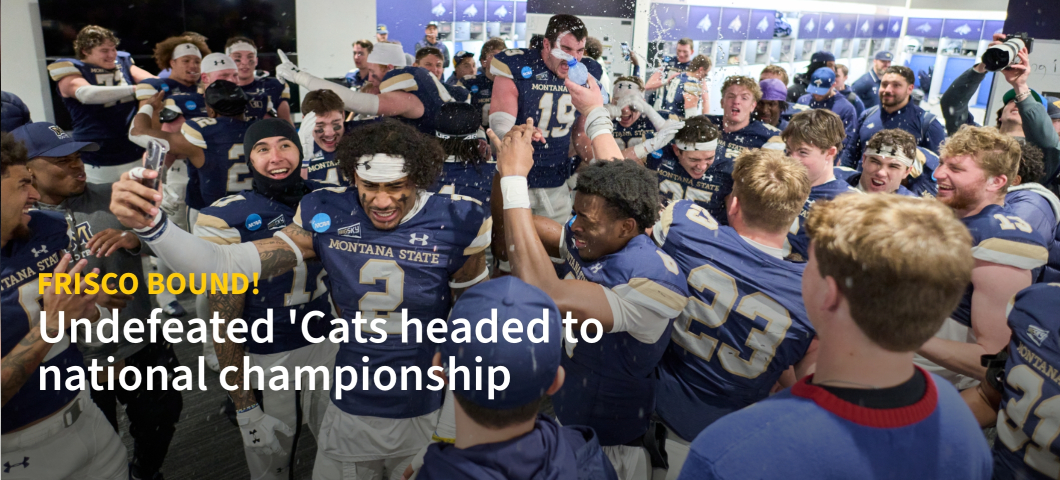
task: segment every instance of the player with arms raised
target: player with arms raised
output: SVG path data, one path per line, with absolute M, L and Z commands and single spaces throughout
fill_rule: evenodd
M 458 195 L 429 194 L 424 190 L 436 181 L 444 158 L 436 141 L 397 121 L 385 120 L 364 126 L 343 139 L 338 154 L 341 168 L 357 189 L 338 187 L 318 190 L 303 197 L 290 225 L 270 238 L 228 246 L 214 245 L 173 227 L 153 205 L 160 197 L 130 176 L 115 186 L 111 209 L 128 227 L 140 228 L 140 234 L 164 260 L 180 272 L 257 273 L 263 278 L 286 273 L 304 261 L 319 257 L 328 273 L 338 313 L 346 318 L 383 319 L 387 338 L 383 344 L 350 342 L 341 345 L 335 365 L 374 370 L 383 364 L 398 371 L 403 367 L 429 368 L 434 350 L 430 345 L 401 344 L 401 311 L 407 308 L 409 317 L 423 319 L 446 318 L 454 295 L 488 277 L 483 252 L 489 247 L 492 222 L 488 211 L 478 202 Z M 430 440 L 442 394 L 425 389 L 408 392 L 399 390 L 381 391 L 372 386 L 367 390 L 356 389 L 333 399 L 324 415 L 314 473 L 323 478 L 341 478 L 343 471 L 403 472 L 411 457 Z M 265 154 L 274 149 L 297 152 L 299 139 L 293 132 L 257 140 L 251 153 Z
M 272 117 L 274 111 L 276 117 L 291 122 L 290 105 L 290 89 L 288 85 L 274 78 L 266 77 L 258 78 L 255 73 L 258 64 L 257 49 L 253 41 L 246 37 L 236 36 L 227 40 L 225 47 L 225 54 L 231 57 L 237 67 L 238 73 L 235 83 L 244 89 L 250 99 L 247 114 L 248 119 L 253 121 Z

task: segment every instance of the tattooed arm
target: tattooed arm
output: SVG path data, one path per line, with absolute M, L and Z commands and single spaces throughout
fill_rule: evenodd
M 215 348 L 221 368 L 231 367 L 235 369 L 234 375 L 222 376 L 227 384 L 235 386 L 235 390 L 230 391 L 229 395 L 233 401 L 237 410 L 242 410 L 256 403 L 256 399 L 252 390 L 244 388 L 244 380 L 243 359 L 245 352 L 242 344 L 229 341 L 221 343 L 215 342 Z M 208 294 L 209 308 L 216 312 L 219 318 L 226 320 L 241 318 L 245 302 L 245 295 L 223 294 Z
M 44 341 L 41 335 L 40 326 L 31 329 L 27 335 L 5 356 L 0 361 L 0 368 L 2 368 L 2 405 L 6 405 L 9 400 L 17 393 L 41 363 L 52 345 Z

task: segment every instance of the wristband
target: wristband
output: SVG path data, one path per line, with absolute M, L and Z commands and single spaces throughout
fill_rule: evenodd
M 529 195 L 527 179 L 525 176 L 507 176 L 501 178 L 500 183 L 503 201 L 503 209 L 523 208 L 530 209 L 531 205 Z
M 243 409 L 241 409 L 237 410 L 237 414 L 241 414 L 249 412 L 259 407 L 259 404 L 256 403 L 252 405 Z
M 614 129 L 614 125 L 606 108 L 601 106 L 593 109 L 586 115 L 585 124 L 585 132 L 592 141 L 598 136 L 604 134 L 613 134 Z
M 169 222 L 165 213 L 160 207 L 158 212 L 152 220 L 155 222 L 154 226 L 150 226 L 142 229 L 134 229 L 133 231 L 144 241 L 148 243 L 157 240 L 165 231 Z
M 153 106 L 148 104 L 149 105 L 144 105 L 139 108 L 138 113 L 147 115 L 149 117 L 153 117 L 154 115 L 154 111 Z

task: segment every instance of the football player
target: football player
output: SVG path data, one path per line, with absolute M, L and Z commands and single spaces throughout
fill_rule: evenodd
M 1032 284 L 1032 271 L 1045 264 L 1049 255 L 1040 238 L 1026 221 L 1005 208 L 1004 195 L 1017 174 L 1020 157 L 1020 147 L 1012 137 L 1002 134 L 996 128 L 963 126 L 958 132 L 947 140 L 940 155 L 940 164 L 935 173 L 939 186 L 939 200 L 953 209 L 972 235 L 972 253 L 976 261 L 968 287 L 958 306 L 938 334 L 919 349 L 918 363 L 932 369 L 961 388 L 983 379 L 980 357 L 998 352 L 1008 343 L 1011 333 L 1005 321 L 1006 304 L 1015 293 Z
M 837 95 L 836 85 L 836 73 L 833 68 L 821 67 L 814 72 L 806 89 L 807 93 L 797 99 L 796 104 L 807 106 L 811 109 L 825 109 L 837 114 L 843 122 L 845 134 L 844 147 L 850 147 L 849 143 L 854 138 L 857 125 L 857 116 L 855 107 L 842 96 Z
M 711 69 L 711 61 L 707 56 L 698 55 L 691 60 L 687 70 L 680 73 L 667 83 L 657 97 L 656 104 L 660 109 L 672 112 L 680 118 L 687 118 L 700 115 L 704 105 L 709 105 L 709 96 L 702 88 L 702 83 Z
M 545 291 L 583 336 L 567 336 L 562 364 L 567 376 L 566 387 L 552 399 L 560 423 L 593 427 L 620 479 L 647 478 L 651 471 L 643 445 L 655 399 L 655 369 L 668 343 L 673 321 L 688 301 L 687 285 L 675 261 L 656 246 L 645 232 L 658 218 L 657 182 L 655 174 L 633 160 L 596 161 L 583 168 L 578 175 L 574 205 L 575 217 L 563 224 L 531 213 L 527 177 L 535 160 L 531 140 L 535 130 L 531 121 L 512 129 L 502 142 L 492 131 L 488 133 L 498 152 L 498 180 L 494 190 L 494 204 L 503 203 L 504 220 L 496 225 L 497 235 L 506 239 L 505 250 L 515 276 Z M 563 258 L 566 275 L 558 276 L 549 257 Z M 613 142 L 609 135 L 601 135 L 599 140 Z M 594 343 L 585 342 L 585 337 L 599 340 Z M 580 88 L 568 80 L 568 88 Z M 589 318 L 599 322 L 583 324 Z
M 660 65 L 649 78 L 645 85 L 645 89 L 649 94 L 658 95 L 656 90 L 667 84 L 682 72 L 688 70 L 694 53 L 693 41 L 688 38 L 681 38 L 676 45 L 676 55 L 672 57 L 668 56 L 664 57 Z
M 344 172 L 356 189 L 339 187 L 318 190 L 303 197 L 290 224 L 270 238 L 220 247 L 176 229 L 153 204 L 160 198 L 129 175 L 115 187 L 111 208 L 127 226 L 141 229 L 140 234 L 164 260 L 181 272 L 239 272 L 264 278 L 286 273 L 302 262 L 318 257 L 329 274 L 330 291 L 339 313 L 349 319 L 381 319 L 374 328 L 389 333 L 381 343 L 347 341 L 340 346 L 335 365 L 357 369 L 419 367 L 423 372 L 430 367 L 434 349 L 430 344 L 404 344 L 401 340 L 401 312 L 407 309 L 409 318 L 427 319 L 446 318 L 454 296 L 488 277 L 483 253 L 490 243 L 491 216 L 481 203 L 468 197 L 427 193 L 425 189 L 436 181 L 445 157 L 437 142 L 399 121 L 388 119 L 363 126 L 342 139 L 337 156 Z M 399 478 L 413 456 L 429 441 L 441 402 L 441 393 L 427 389 L 382 391 L 373 386 L 332 396 L 319 432 L 314 477 L 341 479 L 344 471 L 371 478 Z M 256 155 L 278 150 L 294 157 L 294 167 L 301 155 L 297 132 L 277 128 L 270 136 L 255 141 L 251 152 Z M 190 247 L 196 255 L 186 255 Z
M 460 80 L 467 78 L 474 78 L 476 71 L 476 63 L 472 52 L 460 50 L 453 56 L 454 70 L 452 74 L 445 81 L 446 84 L 453 85 L 458 85 Z
M 325 89 L 333 91 L 342 99 L 347 110 L 363 115 L 395 117 L 428 135 L 433 135 L 435 131 L 435 117 L 442 104 L 453 99 L 442 83 L 425 69 L 407 66 L 405 56 L 400 45 L 391 43 L 377 43 L 368 59 L 371 82 L 379 85 L 379 95 L 352 91 L 340 85 L 314 77 L 288 61 L 281 63 L 276 70 L 277 78 L 295 83 L 311 91 Z
M 615 111 L 612 115 L 614 119 L 614 136 L 624 158 L 636 159 L 641 162 L 651 154 L 665 147 L 685 124 L 668 111 L 655 111 L 644 99 L 643 80 L 632 76 L 620 76 L 615 81 L 611 104 Z
M 253 479 L 287 479 L 293 466 L 298 429 L 304 416 L 315 438 L 329 400 L 325 388 L 296 390 L 293 376 L 287 379 L 284 390 L 273 389 L 273 382 L 280 382 L 272 368 L 279 366 L 293 373 L 296 367 L 325 367 L 331 373 L 338 345 L 327 341 L 315 344 L 308 342 L 299 325 L 277 320 L 274 324 L 273 342 L 259 342 L 247 335 L 245 344 L 227 342 L 214 344 L 222 368 L 233 370 L 225 378 L 226 384 L 239 387 L 229 393 L 236 409 L 248 465 Z M 219 200 L 201 211 L 194 226 L 194 235 L 219 245 L 265 240 L 292 223 L 298 204 L 303 196 L 314 189 L 309 182 L 304 182 L 296 171 L 298 159 L 289 152 L 276 149 L 251 149 L 263 138 L 274 136 L 273 131 L 288 128 L 274 124 L 285 120 L 273 119 L 257 122 L 246 131 L 243 154 L 253 174 L 251 188 Z M 299 319 L 313 311 L 331 314 L 326 274 L 320 262 L 303 262 L 284 274 L 265 278 L 259 282 L 255 294 L 209 294 L 209 308 L 223 320 L 244 319 L 249 323 L 265 317 L 269 308 L 280 315 L 292 310 Z M 261 367 L 266 373 L 255 387 L 262 390 L 262 405 L 258 404 L 253 390 L 244 388 L 243 356 L 249 356 L 251 366 Z M 325 336 L 330 329 L 328 317 L 309 321 L 306 335 L 316 338 Z M 315 379 L 324 383 L 327 377 Z
M 85 172 L 90 183 L 114 183 L 123 172 L 139 165 L 142 150 L 126 139 L 127 126 L 135 110 L 135 84 L 156 77 L 134 65 L 130 55 L 116 49 L 120 42 L 113 32 L 103 27 L 88 25 L 81 29 L 74 42 L 75 58 L 62 58 L 48 66 L 49 76 L 57 83 L 60 96 L 72 119 L 75 140 L 96 143 L 101 149 L 86 153 L 83 158 L 88 167 Z
M 722 98 L 723 116 L 712 115 L 708 116 L 721 132 L 717 155 L 719 159 L 733 161 L 744 151 L 758 148 L 783 149 L 783 142 L 780 137 L 780 129 L 751 118 L 762 95 L 759 85 L 752 78 L 743 76 L 730 76 L 722 83 Z
M 1015 137 L 1021 148 L 1021 159 L 1017 177 L 1005 198 L 1006 208 L 1016 215 L 1024 219 L 1041 238 L 1049 252 L 1049 261 L 1039 274 L 1035 276 L 1035 281 L 1060 281 L 1060 240 L 1058 224 L 1060 224 L 1060 199 L 1050 191 L 1031 179 L 1042 178 L 1044 170 L 1043 153 L 1039 148 L 1020 137 Z
M 992 460 L 984 436 L 956 390 L 940 378 L 914 366 L 912 353 L 935 332 L 959 299 L 971 275 L 974 260 L 967 249 L 971 237 L 949 210 L 934 201 L 894 195 L 845 195 L 816 205 L 806 225 L 812 241 L 811 255 L 802 276 L 802 295 L 806 311 L 819 338 L 815 373 L 802 378 L 793 387 L 719 419 L 696 437 L 678 479 L 781 478 L 794 475 L 806 478 L 930 478 L 944 480 L 989 480 Z M 778 310 L 756 302 L 746 308 L 758 315 L 770 315 Z
M 1054 479 L 1060 476 L 1060 447 L 1052 427 L 1055 417 L 1049 407 L 1059 401 L 1060 390 L 1052 379 L 1051 373 L 1060 367 L 1060 348 L 1049 339 L 1060 327 L 1056 313 L 1060 307 L 1060 283 L 1043 283 L 1031 286 L 1017 293 L 1008 306 L 1007 320 L 1013 335 L 1005 350 L 999 355 L 992 358 L 986 374 L 986 380 L 973 389 L 965 390 L 962 394 L 984 427 L 997 424 L 997 440 L 994 445 L 994 479 Z
M 784 245 L 788 228 L 801 211 L 811 189 L 805 167 L 779 152 L 762 150 L 743 153 L 732 170 L 733 189 L 726 201 L 730 226 L 721 226 L 705 209 L 687 199 L 670 204 L 652 233 L 656 241 L 677 263 L 686 278 L 692 298 L 675 323 L 671 341 L 658 370 L 660 379 L 656 399 L 656 413 L 678 437 L 677 441 L 691 442 L 702 430 L 721 417 L 766 398 L 783 373 L 794 366 L 795 378 L 801 378 L 813 366 L 813 355 L 808 355 L 816 332 L 807 317 L 800 292 L 803 266 L 785 261 Z
M 805 222 L 811 208 L 816 201 L 825 200 L 847 193 L 858 193 L 860 192 L 845 181 L 835 178 L 834 167 L 836 155 L 842 150 L 845 135 L 842 122 L 838 115 L 828 110 L 816 109 L 801 112 L 793 116 L 782 136 L 787 148 L 786 153 L 806 166 L 811 184 L 811 190 L 802 211 L 791 227 L 788 237 L 790 244 L 792 260 L 803 261 L 808 258 L 809 240 L 805 232 Z
M 541 49 L 510 49 L 496 55 L 490 67 L 495 78 L 491 103 L 490 126 L 500 139 L 516 124 L 532 117 L 545 143 L 535 145 L 533 170 L 528 177 L 534 214 L 544 216 L 563 223 L 571 214 L 571 194 L 565 183 L 571 175 L 570 146 L 574 134 L 584 131 L 584 126 L 595 119 L 579 119 L 571 94 L 564 83 L 569 71 L 568 60 L 579 60 L 595 80 L 602 76 L 602 68 L 593 59 L 582 58 L 588 32 L 583 22 L 573 15 L 560 14 L 550 17 Z M 592 153 L 579 148 L 578 154 L 585 160 L 595 158 Z
M 346 86 L 353 90 L 358 90 L 368 82 L 369 73 L 367 60 L 373 49 L 373 43 L 365 39 L 355 41 L 352 45 L 353 55 L 353 60 L 356 68 L 348 72 L 345 78 Z
M 727 224 L 724 199 L 731 192 L 732 184 L 731 174 L 734 162 L 724 159 L 718 159 L 716 155 L 720 132 L 705 116 L 686 118 L 684 127 L 677 132 L 673 142 L 650 154 L 647 159 L 649 168 L 657 171 L 661 199 L 664 204 L 685 199 L 694 201 L 709 212 L 723 224 Z
M 257 49 L 253 41 L 246 37 L 238 36 L 226 40 L 225 53 L 234 61 L 238 71 L 235 83 L 244 89 L 249 98 L 247 118 L 251 121 L 275 117 L 291 122 L 290 105 L 290 89 L 288 85 L 274 78 L 266 77 L 258 78 L 255 73 L 258 64 Z M 206 86 L 212 83 L 203 81 Z
M 160 92 L 165 92 L 165 111 L 160 113 L 161 123 L 172 123 L 166 131 L 177 131 L 187 118 L 206 117 L 205 104 L 202 94 L 198 89 L 202 76 L 202 58 L 212 53 L 201 37 L 177 36 L 168 38 L 155 46 L 154 59 L 160 69 L 171 69 L 170 77 L 163 79 L 150 79 L 137 85 L 136 90 L 136 100 L 143 101 Z M 216 71 L 235 77 L 234 64 L 229 67 L 218 65 Z
M 67 320 L 85 318 L 95 322 L 102 314 L 95 304 L 96 295 L 71 293 L 57 294 L 54 283 L 40 294 L 39 277 L 41 273 L 81 273 L 87 263 L 83 258 L 75 264 L 67 250 L 74 247 L 68 234 L 68 225 L 62 214 L 31 209 L 40 196 L 34 188 L 32 176 L 26 167 L 28 150 L 8 133 L 3 133 L 0 142 L 0 173 L 2 200 L 0 204 L 0 257 L 2 261 L 0 304 L 2 308 L 2 418 L 4 478 L 91 478 L 124 480 L 128 478 L 127 451 L 118 436 L 85 388 L 64 389 L 74 378 L 68 367 L 84 367 L 82 355 L 66 334 L 58 343 L 45 342 L 42 329 L 46 327 L 49 339 L 61 335 L 59 315 L 64 313 Z M 42 368 L 54 368 L 55 389 L 51 384 L 43 389 Z M 47 313 L 46 323 L 41 322 L 42 311 Z
M 342 174 L 335 153 L 344 134 L 352 129 L 354 125 L 361 122 L 344 120 L 344 106 L 341 98 L 330 90 L 316 90 L 306 94 L 301 105 L 303 119 L 299 134 L 302 140 L 303 151 L 306 155 L 302 162 L 302 177 L 315 182 L 337 186 L 349 186 L 349 182 Z
M 918 196 L 901 184 L 908 177 L 916 159 L 917 149 L 914 136 L 900 129 L 887 129 L 876 133 L 869 141 L 863 156 L 861 173 L 854 171 L 846 180 L 848 184 L 865 193 L 894 193 L 907 196 Z
M 496 307 L 498 318 L 515 319 L 528 326 L 496 343 L 484 343 L 475 338 L 466 344 L 444 343 L 434 358 L 434 365 L 440 367 L 453 359 L 460 365 L 470 364 L 476 356 L 489 359 L 491 365 L 506 368 L 510 377 L 519 381 L 505 390 L 503 397 L 490 398 L 485 391 L 471 389 L 454 373 L 447 379 L 455 385 L 454 415 L 460 425 L 452 442 L 431 443 L 414 478 L 421 480 L 504 478 L 514 479 L 545 478 L 575 478 L 587 480 L 617 480 L 613 467 L 603 453 L 595 432 L 586 426 L 561 426 L 552 418 L 539 413 L 540 407 L 564 385 L 564 369 L 561 365 L 562 318 L 556 305 L 543 291 L 510 275 L 472 287 L 454 305 L 449 317 L 478 322 L 484 312 Z M 529 319 L 542 318 L 542 311 L 548 311 L 545 342 L 531 343 L 533 327 Z
M 482 113 L 482 124 L 485 128 L 489 126 L 490 105 L 495 75 L 491 71 L 490 66 L 495 55 L 506 49 L 504 40 L 497 38 L 492 38 L 483 44 L 480 54 L 480 63 L 481 71 L 472 78 L 460 79 L 457 84 L 469 90 L 471 104 L 481 109 Z
M 417 50 L 413 66 L 423 68 L 429 71 L 436 79 L 441 80 L 444 74 L 442 64 L 442 53 L 437 48 L 429 47 L 424 47 Z M 464 88 L 456 84 L 442 83 L 444 87 L 456 102 L 467 102 L 469 98 L 469 92 Z
M 480 111 L 475 106 L 464 103 L 452 102 L 443 105 L 439 114 L 438 128 L 436 135 L 445 153 L 446 157 L 439 180 L 430 190 L 434 192 L 467 196 L 478 200 L 484 204 L 489 205 L 496 164 L 492 157 L 489 144 L 480 138 Z

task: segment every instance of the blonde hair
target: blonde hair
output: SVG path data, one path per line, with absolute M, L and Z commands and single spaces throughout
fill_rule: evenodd
M 116 46 L 120 44 L 120 40 L 115 35 L 112 31 L 103 27 L 94 25 L 87 25 L 78 32 L 73 45 L 75 52 L 75 57 L 79 60 L 84 60 L 86 51 L 90 52 L 94 48 L 101 45 L 107 41 L 113 42 Z
M 948 158 L 964 155 L 969 155 L 974 158 L 977 165 L 982 168 L 988 177 L 1006 176 L 1007 183 L 1000 193 L 1005 193 L 1015 180 L 1019 167 L 1021 155 L 1021 149 L 1018 143 L 1013 137 L 1003 134 L 994 127 L 975 127 L 968 125 L 963 125 L 958 132 L 948 138 L 942 145 L 939 153 L 940 158 Z
M 768 74 L 772 74 L 781 77 L 780 80 L 782 80 L 785 86 L 787 86 L 789 82 L 789 78 L 788 74 L 784 68 L 778 65 L 767 65 L 762 71 L 760 75 Z
M 195 35 L 186 35 L 170 37 L 157 44 L 154 49 L 153 56 L 160 70 L 165 70 L 170 68 L 170 63 L 172 59 L 173 50 L 180 44 L 189 43 L 195 45 L 199 50 L 203 57 L 211 53 L 211 51 L 205 42 L 205 37 L 197 34 Z
M 749 77 L 736 75 L 725 78 L 722 87 L 722 94 L 724 95 L 727 90 L 734 85 L 743 87 L 749 90 L 753 94 L 756 103 L 762 100 L 762 92 L 760 86 L 755 80 Z
M 806 168 L 799 162 L 775 150 L 756 149 L 745 151 L 736 159 L 732 174 L 733 188 L 732 195 L 738 199 L 743 221 L 750 227 L 777 233 L 787 231 L 801 211 L 810 193 L 811 185 Z
M 935 200 L 892 195 L 867 195 L 847 194 L 828 201 L 817 201 L 810 211 L 806 226 L 820 275 L 833 278 L 848 304 L 853 321 L 870 340 L 888 350 L 896 352 L 914 351 L 934 335 L 957 306 L 971 278 L 974 260 L 971 254 L 972 237 L 950 208 Z
M 791 141 L 797 145 L 805 144 L 814 146 L 823 151 L 827 150 L 833 146 L 837 148 L 837 155 L 842 150 L 844 140 L 846 136 L 842 120 L 836 113 L 825 109 L 812 109 L 796 113 L 791 119 L 785 129 L 781 134 L 781 138 L 786 142 Z

